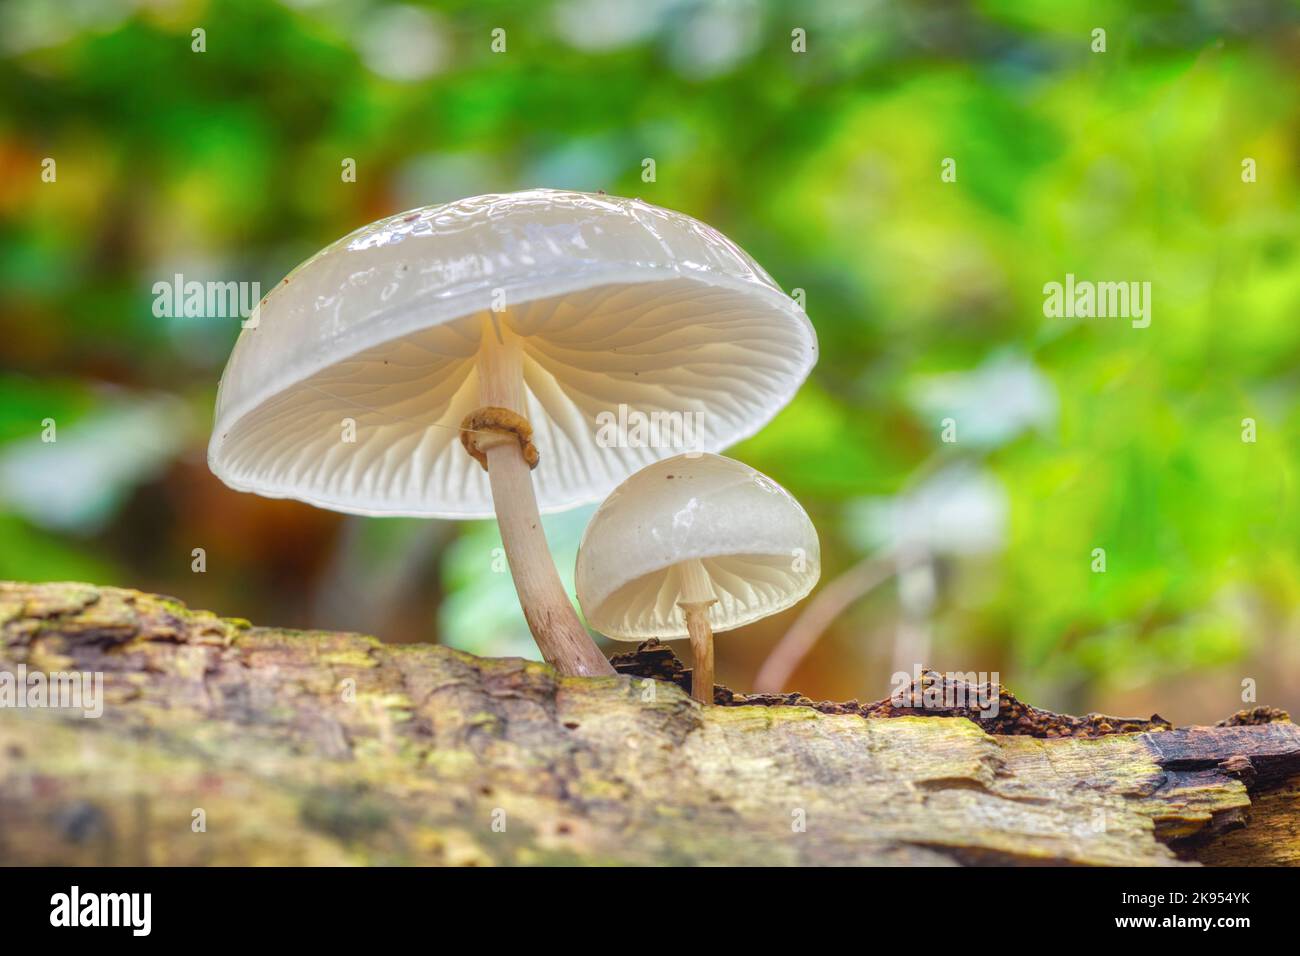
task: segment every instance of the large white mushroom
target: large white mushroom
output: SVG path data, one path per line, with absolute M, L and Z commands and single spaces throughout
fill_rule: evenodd
M 543 656 L 565 674 L 611 673 L 610 666 L 581 625 L 554 569 L 538 515 L 599 499 L 636 468 L 688 448 L 720 449 L 757 431 L 792 397 L 816 360 L 816 336 L 801 310 L 742 249 L 703 222 L 632 199 L 547 189 L 478 197 L 409 212 L 363 227 L 302 263 L 263 300 L 256 323 L 242 332 L 222 378 L 208 458 L 212 471 L 233 488 L 351 513 L 463 519 L 496 516 L 521 605 Z M 619 429 L 629 418 L 661 427 Z
M 583 535 L 576 566 L 576 593 L 589 624 L 609 637 L 633 642 L 653 637 L 669 640 L 689 637 L 693 651 L 692 696 L 703 703 L 713 704 L 713 632 L 731 630 L 789 608 L 809 593 L 820 575 L 819 540 L 808 514 L 786 490 L 751 467 L 723 456 L 687 454 L 658 462 L 629 477 L 599 507 Z

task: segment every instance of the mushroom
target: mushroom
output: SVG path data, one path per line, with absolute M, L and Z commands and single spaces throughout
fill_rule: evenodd
M 482 196 L 404 213 L 361 228 L 303 262 L 263 300 L 237 342 L 222 378 L 208 457 L 210 469 L 232 488 L 355 514 L 469 519 L 495 516 L 524 615 L 544 658 L 565 675 L 613 673 L 566 596 L 547 547 L 539 515 L 598 500 L 636 468 L 688 448 L 720 449 L 757 431 L 794 395 L 816 359 L 816 338 L 803 312 L 748 255 L 718 232 L 692 218 L 632 199 L 551 190 Z M 621 429 L 630 414 L 664 425 L 648 431 Z
M 741 462 L 713 454 L 686 454 L 654 463 L 625 480 L 598 508 L 582 537 L 576 567 L 577 597 L 589 624 L 608 637 L 629 641 L 690 638 L 693 653 L 692 696 L 702 703 L 713 704 L 713 633 L 734 629 L 791 607 L 811 591 L 820 574 L 819 541 L 814 527 L 801 505 L 776 482 Z

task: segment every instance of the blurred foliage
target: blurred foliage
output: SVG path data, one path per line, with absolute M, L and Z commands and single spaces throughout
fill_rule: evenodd
M 997 671 L 1021 693 L 1056 706 L 1161 706 L 1187 719 L 1215 717 L 1239 707 L 1241 679 L 1259 679 L 1261 698 L 1300 709 L 1300 516 L 1294 498 L 1300 418 L 1300 181 L 1300 11 L 1288 2 L 993 0 L 892 4 L 829 0 L 794 7 L 771 0 L 459 0 L 418 7 L 359 0 L 8 0 L 0 15 L 0 577 L 81 578 L 172 592 L 195 604 L 272 623 L 367 629 L 396 640 L 443 638 L 488 654 L 530 650 L 505 575 L 492 573 L 494 525 L 363 521 L 229 492 L 207 473 L 203 453 L 216 382 L 239 325 L 235 320 L 155 318 L 151 286 L 173 277 L 274 283 L 307 254 L 363 223 L 400 210 L 482 192 L 548 185 L 638 196 L 713 223 L 748 249 L 787 290 L 804 289 L 823 355 L 807 387 L 765 431 L 731 452 L 785 484 L 808 508 L 823 535 L 825 577 L 839 574 L 884 540 L 863 522 L 925 512 L 926 476 L 970 473 L 1005 496 L 1005 527 L 985 550 L 936 553 L 941 568 L 931 665 Z M 880 696 L 887 682 L 894 600 L 878 593 L 839 620 L 799 676 L 800 688 L 822 696 Z M 1065 277 L 1152 282 L 1152 324 L 1044 318 L 1043 285 Z M 792 615 L 719 639 L 719 677 L 743 686 Z M 567 573 L 581 518 L 548 519 Z M 44 419 L 58 421 L 60 454 L 41 457 Z M 792 28 L 807 30 L 807 53 L 791 52 Z M 940 441 L 946 416 L 958 421 L 958 442 Z M 356 159 L 357 182 L 340 181 L 343 158 Z M 957 182 L 940 180 L 943 158 L 956 159 Z M 491 52 L 492 29 L 506 30 L 507 52 Z M 1092 572 L 1093 548 L 1106 548 L 1107 572 Z M 1242 158 L 1256 160 L 1257 182 L 1242 182 Z M 1257 421 L 1258 441 L 1242 442 L 1242 419 Z M 57 182 L 41 180 L 43 158 L 57 160 Z M 1093 28 L 1107 29 L 1107 51 L 1091 50 Z M 193 548 L 205 548 L 207 571 L 191 572 Z M 642 158 L 656 159 L 656 181 L 642 182 Z M 193 29 L 206 30 L 206 52 L 192 51 Z

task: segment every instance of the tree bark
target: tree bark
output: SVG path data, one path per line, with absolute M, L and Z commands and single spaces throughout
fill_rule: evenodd
M 880 703 L 816 703 L 794 695 L 748 698 L 718 687 L 720 706 L 699 707 L 680 687 L 690 674 L 655 644 L 617 661 L 618 677 L 561 678 L 547 665 L 514 659 L 482 659 L 439 646 L 386 645 L 358 634 L 279 631 L 188 609 L 168 597 L 79 584 L 0 584 L 0 672 L 102 672 L 105 710 L 99 720 L 53 709 L 0 709 L 0 864 L 854 864 L 1049 863 L 1167 865 L 1188 861 L 1261 864 L 1300 863 L 1300 729 L 1266 709 L 1236 716 L 1228 726 L 1167 729 L 1165 722 L 1046 715 L 1001 690 L 999 718 Z

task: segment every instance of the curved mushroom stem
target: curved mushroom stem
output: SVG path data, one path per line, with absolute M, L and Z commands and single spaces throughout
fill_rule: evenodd
M 565 676 L 613 675 L 615 671 L 580 622 L 561 583 L 545 539 L 529 465 L 525 462 L 520 443 L 514 436 L 483 435 L 477 443 L 485 454 L 494 507 L 506 556 L 526 622 L 545 660 Z M 478 365 L 481 403 L 525 414 L 522 372 L 522 351 L 517 337 L 485 315 Z
M 713 633 L 708 620 L 708 610 L 717 600 L 707 573 L 698 559 L 690 559 L 679 566 L 682 579 L 678 603 L 684 614 L 692 648 L 693 658 L 691 696 L 704 705 L 714 704 L 714 664 Z

